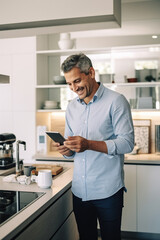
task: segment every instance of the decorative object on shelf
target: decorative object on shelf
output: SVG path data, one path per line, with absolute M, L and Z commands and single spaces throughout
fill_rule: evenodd
M 60 107 L 60 102 L 47 100 L 47 101 L 44 102 L 43 110 L 44 109 L 59 109 Z
M 61 50 L 70 49 L 72 49 L 74 45 L 74 39 L 71 39 L 70 37 L 70 33 L 61 33 L 60 36 L 60 40 L 58 41 L 58 45 Z
M 53 80 L 54 84 L 66 84 L 66 81 L 64 76 L 53 76 Z
M 149 82 L 156 81 L 156 77 L 155 79 L 152 75 L 147 75 L 145 78 L 146 81 Z
M 155 152 L 158 154 L 160 154 L 160 125 L 155 125 Z
M 150 149 L 150 129 L 151 121 L 147 119 L 143 120 L 139 120 L 139 119 L 137 120 L 133 120 L 134 129 L 135 133 L 135 143 L 137 147 L 138 145 L 139 149 L 138 153 L 149 153 Z
M 137 82 L 137 78 L 127 78 L 128 83 L 130 83 Z
M 135 144 L 133 151 L 130 153 L 128 154 L 134 155 L 138 154 L 138 153 L 140 149 L 140 147 L 139 147 Z
M 127 83 L 128 83 L 127 76 L 128 75 L 124 75 L 124 82 Z

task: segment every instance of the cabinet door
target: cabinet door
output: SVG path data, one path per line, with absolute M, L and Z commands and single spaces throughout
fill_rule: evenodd
M 125 180 L 125 185 L 127 189 L 127 191 L 128 192 L 124 193 L 124 207 L 122 213 L 122 231 L 136 231 L 136 165 L 129 165 L 125 164 L 124 168 Z
M 78 240 L 79 238 L 79 236 L 76 223 L 75 220 L 74 214 L 72 213 L 62 226 L 51 239 L 52 240 Z
M 149 166 L 137 166 L 137 189 L 138 213 L 137 211 L 138 217 L 138 231 L 141 232 L 160 233 L 160 166 L 151 166 L 147 165 Z

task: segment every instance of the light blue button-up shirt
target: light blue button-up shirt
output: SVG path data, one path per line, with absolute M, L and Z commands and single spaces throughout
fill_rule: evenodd
M 66 113 L 65 138 L 69 136 L 80 136 L 90 140 L 103 141 L 106 143 L 108 150 L 108 154 L 102 153 L 97 151 L 87 150 L 83 152 L 74 154 L 74 171 L 72 185 L 72 191 L 77 197 L 82 198 L 83 201 L 106 198 L 111 196 L 124 186 L 124 173 L 123 169 L 124 161 L 124 154 L 131 152 L 134 146 L 134 133 L 130 107 L 124 96 L 107 88 L 106 89 L 101 83 L 92 100 L 87 105 L 83 100 L 81 101 L 78 97 L 72 100 L 68 105 Z

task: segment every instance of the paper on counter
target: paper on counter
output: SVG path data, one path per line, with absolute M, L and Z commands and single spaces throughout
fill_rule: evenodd
M 3 177 L 3 181 L 6 182 L 14 182 L 12 183 L 17 182 L 17 175 L 15 174 L 10 174 L 10 175 Z

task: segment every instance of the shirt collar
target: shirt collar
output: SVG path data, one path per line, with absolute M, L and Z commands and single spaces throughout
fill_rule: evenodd
M 99 87 L 96 92 L 92 99 L 91 99 L 90 103 L 92 103 L 96 101 L 96 99 L 99 99 L 103 93 L 104 89 L 104 85 L 102 83 L 98 82 L 99 86 Z M 85 102 L 81 99 L 78 97 L 77 96 L 77 101 L 82 104 L 85 104 Z

